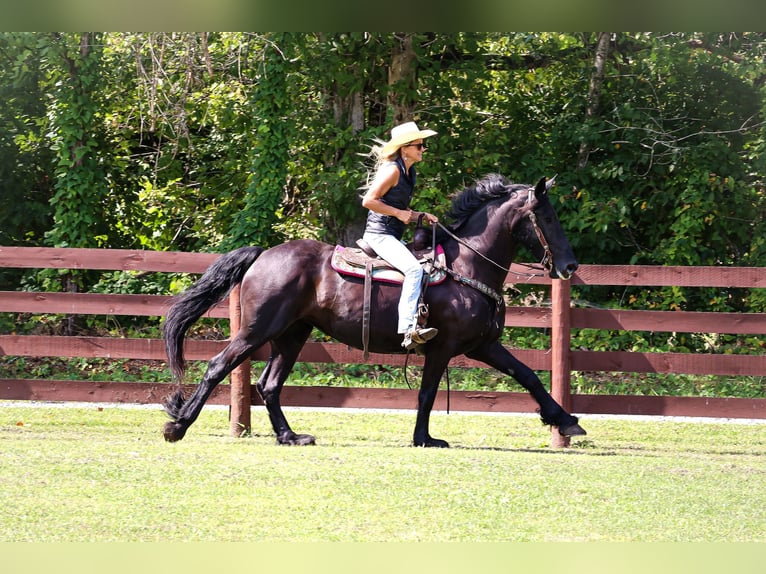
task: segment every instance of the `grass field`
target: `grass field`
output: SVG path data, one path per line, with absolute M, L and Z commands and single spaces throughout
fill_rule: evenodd
M 295 431 L 316 434 L 315 447 L 277 447 L 264 412 L 254 408 L 252 436 L 237 439 L 229 437 L 226 410 L 208 408 L 180 443 L 166 444 L 159 433 L 166 416 L 159 410 L 90 405 L 65 407 L 0 402 L 0 541 L 625 541 L 766 542 L 766 425 L 583 418 L 588 435 L 565 450 L 549 449 L 550 433 L 535 417 L 471 415 L 434 413 L 431 432 L 454 446 L 444 451 L 409 447 L 414 417 L 412 413 L 286 410 Z

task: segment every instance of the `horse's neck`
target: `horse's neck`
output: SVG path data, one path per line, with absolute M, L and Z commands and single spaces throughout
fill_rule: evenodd
M 464 222 L 456 234 L 471 248 L 460 246 L 459 264 L 476 276 L 481 275 L 489 282 L 497 286 L 504 282 L 517 250 L 517 244 L 512 234 L 513 229 L 518 225 L 525 211 L 525 206 L 529 195 L 515 192 L 510 197 L 486 204 Z
M 509 231 L 498 218 L 493 218 L 483 230 L 479 231 L 467 225 L 463 234 L 457 235 L 465 243 L 459 246 L 459 253 L 456 263 L 463 267 L 465 272 L 478 277 L 480 275 L 490 281 L 503 283 L 516 251 L 516 246 Z

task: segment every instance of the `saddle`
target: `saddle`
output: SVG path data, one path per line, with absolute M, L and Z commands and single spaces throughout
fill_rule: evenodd
M 362 343 L 365 361 L 369 356 L 369 331 L 371 308 L 371 298 L 372 282 L 377 281 L 395 284 L 402 284 L 405 276 L 398 270 L 377 255 L 374 251 L 363 239 L 358 239 L 356 248 L 352 247 L 336 246 L 331 259 L 331 267 L 342 275 L 360 278 L 364 278 L 364 295 L 362 329 Z M 435 249 L 429 248 L 416 249 L 421 246 L 416 243 L 408 245 L 415 256 L 424 268 L 424 287 L 421 293 L 421 302 L 418 309 L 419 313 L 418 321 L 425 321 L 428 313 L 427 307 L 422 301 L 422 295 L 425 291 L 425 286 L 442 283 L 447 278 L 446 265 L 446 258 L 443 248 L 438 244 Z M 436 261 L 437 265 L 434 265 L 434 253 Z
M 404 278 L 403 274 L 376 254 L 363 240 L 359 239 L 356 243 L 361 247 L 352 247 L 336 246 L 331 259 L 331 265 L 333 269 L 342 275 L 364 278 L 367 274 L 368 266 L 372 281 L 378 281 L 397 284 L 403 283 Z M 446 260 L 443 248 L 437 245 L 436 252 L 436 261 L 441 264 L 433 267 L 432 262 L 433 251 L 429 248 L 421 250 L 411 249 L 416 258 L 425 268 L 428 278 L 428 284 L 433 285 L 443 282 L 448 275 L 444 269 L 446 265 Z

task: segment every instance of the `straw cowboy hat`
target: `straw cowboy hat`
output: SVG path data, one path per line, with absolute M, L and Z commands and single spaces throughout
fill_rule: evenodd
M 407 122 L 394 127 L 391 131 L 391 139 L 387 142 L 383 142 L 380 152 L 381 156 L 386 157 L 391 155 L 401 147 L 408 143 L 418 139 L 423 139 L 434 135 L 438 132 L 431 130 L 420 130 L 414 122 Z

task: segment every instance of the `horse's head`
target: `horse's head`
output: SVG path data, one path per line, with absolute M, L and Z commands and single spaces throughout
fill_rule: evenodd
M 452 209 L 448 216 L 456 221 L 450 229 L 463 237 L 471 237 L 471 244 L 464 243 L 470 250 L 480 254 L 486 260 L 490 254 L 490 261 L 502 269 L 509 264 L 503 257 L 512 258 L 516 244 L 522 244 L 543 263 L 552 278 L 569 279 L 579 266 L 548 197 L 548 189 L 553 185 L 553 179 L 547 182 L 543 177 L 533 189 L 526 184 L 511 183 L 499 174 L 489 174 L 453 198 Z M 510 232 L 513 240 L 511 245 L 500 246 L 499 237 L 503 232 Z M 460 242 L 461 238 L 452 236 Z
M 527 214 L 514 228 L 513 234 L 534 256 L 539 259 L 548 272 L 551 278 L 569 279 L 578 268 L 578 264 L 548 196 L 548 191 L 554 183 L 555 177 L 550 180 L 542 178 L 534 188 L 530 188 L 525 207 Z

